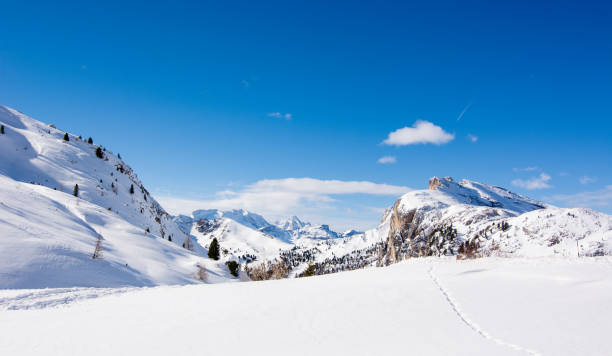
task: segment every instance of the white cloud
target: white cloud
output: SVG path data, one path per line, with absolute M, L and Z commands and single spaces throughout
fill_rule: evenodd
M 383 164 L 393 164 L 397 162 L 397 161 L 396 157 L 392 156 L 383 156 L 377 160 L 378 163 Z
M 532 167 L 518 168 L 514 168 L 512 169 L 516 172 L 526 172 L 539 170 L 539 167 L 535 166 L 530 166 Z
M 287 120 L 291 120 L 292 118 L 292 114 L 290 113 L 283 113 L 285 114 L 278 112 L 270 112 L 272 113 L 268 113 L 267 116 L 277 118 L 283 118 Z
M 430 143 L 440 145 L 448 142 L 454 139 L 455 135 L 446 132 L 440 127 L 430 122 L 419 120 L 411 127 L 406 127 L 398 129 L 390 133 L 389 134 L 387 139 L 382 142 L 385 144 L 399 146 L 417 144 L 425 144 Z
M 597 207 L 612 206 L 612 185 L 609 185 L 604 188 L 596 191 L 590 191 L 573 194 L 563 195 L 555 195 L 547 199 L 564 203 L 568 206 L 575 207 Z
M 593 183 L 596 181 L 596 178 L 594 178 L 586 176 L 583 176 L 579 178 L 579 182 L 584 185 L 586 184 Z
M 512 185 L 520 187 L 526 189 L 530 190 L 543 189 L 552 188 L 548 183 L 551 179 L 549 175 L 545 173 L 541 173 L 540 176 L 525 180 L 521 179 L 516 179 L 512 181 Z
M 412 190 L 407 187 L 375 183 L 367 181 L 351 181 L 329 180 L 323 180 L 312 178 L 285 178 L 287 179 L 265 180 L 261 180 L 249 186 L 247 190 L 253 192 L 274 192 L 279 191 L 304 193 L 313 194 L 354 194 L 359 193 L 363 194 L 384 195 L 397 195 Z
M 323 180 L 311 178 L 287 178 L 285 179 L 272 179 L 260 180 L 237 191 L 231 190 L 225 190 L 217 193 L 215 198 L 206 200 L 185 199 L 167 196 L 156 197 L 163 207 L 173 214 L 183 214 L 190 215 L 194 210 L 214 208 L 224 210 L 241 208 L 261 214 L 272 220 L 295 214 L 307 220 L 311 220 L 316 223 L 328 223 L 336 228 L 345 229 L 350 227 L 355 228 L 372 228 L 381 217 L 369 210 L 366 212 L 360 211 L 361 216 L 353 215 L 350 219 L 345 215 L 346 207 L 341 208 L 343 202 L 336 196 L 356 194 L 397 197 L 411 190 L 407 187 L 362 181 Z M 351 209 L 356 210 L 356 206 L 350 205 Z M 369 219 L 363 219 L 367 215 Z
M 470 141 L 474 143 L 478 141 L 479 138 L 477 136 L 470 134 L 467 135 L 467 136 Z

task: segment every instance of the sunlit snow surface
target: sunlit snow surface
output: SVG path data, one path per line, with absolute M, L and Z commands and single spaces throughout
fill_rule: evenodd
M 198 283 L 198 265 L 205 266 L 208 271 L 208 282 L 233 281 L 226 268 L 222 263 L 203 258 L 205 251 L 203 247 L 194 243 L 191 252 L 181 246 L 187 237 L 142 186 L 136 175 L 124 161 L 107 149 L 102 160 L 95 155 L 97 144 L 90 144 L 74 135 L 69 135 L 69 141 L 63 141 L 64 132 L 28 117 L 12 109 L 0 106 L 0 121 L 5 127 L 5 133 L 0 136 L 0 288 L 92 287 L 147 286 L 166 284 Z M 98 240 L 101 247 L 100 259 L 92 259 Z M 75 183 L 79 186 L 78 198 L 72 195 Z
M 576 259 L 545 258 L 533 259 L 485 259 L 469 261 L 446 259 L 413 259 L 385 268 L 372 268 L 323 276 L 275 281 L 124 289 L 61 289 L 0 291 L 0 355 L 183 355 L 187 354 L 314 355 L 378 355 L 387 353 L 427 355 L 610 355 L 609 333 L 612 328 L 612 259 L 608 257 Z

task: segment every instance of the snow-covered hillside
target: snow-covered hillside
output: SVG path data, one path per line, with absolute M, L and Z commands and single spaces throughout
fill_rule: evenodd
M 391 354 L 438 355 L 610 355 L 609 333 L 612 328 L 612 273 L 610 256 L 593 258 L 483 259 L 467 261 L 439 258 L 411 259 L 386 268 L 372 268 L 317 277 L 264 282 L 121 289 L 71 289 L 28 291 L 0 291 L 0 355 L 183 355 L 204 353 L 214 355 L 382 355 Z
M 228 279 L 226 269 L 198 256 L 205 255 L 205 250 L 189 240 L 172 219 L 149 194 L 130 167 L 116 155 L 100 146 L 35 120 L 12 109 L 0 106 L 0 122 L 4 127 L 4 134 L 0 135 L 0 270 L 0 288 L 32 288 L 37 287 L 146 285 L 192 283 L 198 280 L 198 265 L 208 265 L 210 281 Z M 193 251 L 183 248 L 184 244 Z
M 440 179 L 435 177 L 430 180 L 429 190 L 413 191 L 401 197 L 383 218 L 383 224 L 389 224 L 389 232 L 384 236 L 382 264 L 392 263 L 407 257 L 456 254 L 472 256 L 494 255 L 507 256 L 543 256 L 558 255 L 575 256 L 579 254 L 583 256 L 601 255 L 612 253 L 610 241 L 612 234 L 612 216 L 587 209 L 561 209 L 541 203 L 501 188 L 466 180 L 457 183 L 448 177 Z

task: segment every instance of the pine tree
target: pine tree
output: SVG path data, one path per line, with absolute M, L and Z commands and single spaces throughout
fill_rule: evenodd
M 118 159 L 121 159 L 121 156 L 118 152 Z
M 134 194 L 134 188 L 133 184 L 131 184 L 130 189 L 130 194 Z
M 96 150 L 96 156 L 101 159 L 104 158 L 104 155 L 102 150 L 99 146 Z
M 69 141 L 69 137 L 68 133 L 65 133 L 64 137 L 63 138 L 64 141 Z
M 78 197 L 79 193 L 79 188 L 78 184 L 75 184 L 73 192 L 73 195 L 76 197 Z
M 93 141 L 91 137 L 89 137 L 87 142 L 89 143 L 87 144 L 93 144 Z
M 219 254 L 220 248 L 218 242 L 216 238 L 213 238 L 213 239 L 209 246 L 208 253 L 208 257 L 212 259 L 217 260 L 219 259 Z
M 5 130 L 4 125 L 0 125 L 0 134 L 5 134 Z
M 301 277 L 305 277 L 314 276 L 316 272 L 315 265 L 311 263 L 308 267 L 300 276 Z
M 230 261 L 226 262 L 226 266 L 227 265 L 231 275 L 235 276 L 233 277 L 238 277 L 239 265 L 236 261 Z

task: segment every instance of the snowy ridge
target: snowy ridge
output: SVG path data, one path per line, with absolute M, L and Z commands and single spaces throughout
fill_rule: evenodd
M 0 174 L 18 181 L 43 186 L 69 194 L 73 193 L 76 183 L 79 187 L 79 197 L 96 205 L 109 209 L 125 219 L 152 232 L 165 237 L 172 236 L 175 243 L 181 245 L 186 237 L 171 220 L 171 218 L 147 191 L 131 168 L 116 155 L 95 143 L 89 144 L 86 140 L 35 120 L 15 110 L 0 106 L 0 122 L 5 125 L 5 135 L 0 137 L 1 158 L 0 163 Z M 96 157 L 96 151 L 100 147 L 103 158 Z M 69 141 L 64 141 L 64 135 L 68 137 Z
M 35 120 L 12 109 L 0 106 L 0 122 L 4 127 L 5 134 L 0 135 L 0 253 L 0 288 L 33 288 L 87 286 L 103 287 L 198 283 L 198 265 L 207 267 L 209 282 L 229 280 L 226 268 L 201 257 L 206 252 L 203 248 L 193 243 L 156 201 L 151 197 L 131 168 L 118 156 L 100 146 Z
M 382 237 L 385 256 L 381 264 L 389 264 L 408 257 L 461 254 L 468 250 L 476 256 L 488 255 L 511 256 L 548 256 L 552 255 L 571 256 L 590 256 L 611 254 L 612 216 L 587 209 L 562 209 L 539 202 L 501 188 L 467 180 L 457 183 L 449 177 L 443 178 L 433 177 L 429 183 L 429 189 L 409 192 L 400 198 L 393 208 L 386 210 L 383 221 L 392 221 L 394 225 L 387 235 Z
M 310 225 L 310 223 L 306 223 L 301 221 L 297 216 L 292 216 L 284 220 L 276 221 L 275 225 L 284 230 L 292 231 L 300 229 Z
M 436 209 L 445 208 L 454 205 L 460 205 L 479 206 L 504 209 L 518 214 L 538 209 L 544 208 L 548 205 L 509 191 L 505 189 L 463 179 L 458 183 L 449 177 L 441 178 L 433 177 L 430 181 L 428 190 L 417 190 L 409 192 L 400 198 L 400 203 L 398 207 L 401 211 L 408 211 L 415 208 L 428 209 Z

